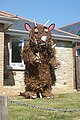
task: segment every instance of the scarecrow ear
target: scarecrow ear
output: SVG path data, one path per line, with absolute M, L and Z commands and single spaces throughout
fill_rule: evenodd
M 29 31 L 31 30 L 31 26 L 27 23 L 24 24 L 26 30 Z
M 48 27 L 49 30 L 52 31 L 54 29 L 55 25 L 54 23 L 52 24 Z

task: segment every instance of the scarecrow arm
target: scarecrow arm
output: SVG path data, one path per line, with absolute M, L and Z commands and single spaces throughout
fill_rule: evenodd
M 25 63 L 30 62 L 28 63 L 33 63 L 36 59 L 36 57 L 31 50 L 30 46 L 28 45 L 30 44 L 25 44 L 22 52 L 22 58 L 23 58 Z

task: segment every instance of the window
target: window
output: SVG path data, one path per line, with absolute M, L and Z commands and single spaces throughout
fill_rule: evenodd
M 21 57 L 21 52 L 23 48 L 24 44 L 24 40 L 22 39 L 11 39 L 10 42 L 10 47 L 9 54 L 10 52 L 9 61 L 11 67 L 14 68 L 24 67 L 24 62 Z
M 79 37 L 80 35 L 80 29 L 77 34 Z
M 75 43 L 76 55 L 76 56 L 80 56 L 80 42 L 76 42 L 78 43 Z
M 77 48 L 76 53 L 77 51 L 76 55 L 79 56 L 80 56 L 80 48 Z

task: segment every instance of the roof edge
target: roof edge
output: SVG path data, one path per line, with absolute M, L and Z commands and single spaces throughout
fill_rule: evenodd
M 62 32 L 69 35 L 77 37 L 78 35 L 73 34 L 69 32 L 67 32 L 58 28 L 53 29 L 56 30 L 60 32 Z
M 80 22 L 74 22 L 74 23 L 63 26 L 58 28 L 59 29 L 61 29 L 66 27 L 71 26 L 75 24 L 80 23 Z
M 28 20 L 27 21 L 35 23 L 34 21 L 26 18 L 24 18 L 20 16 L 7 12 L 6 12 L 2 10 L 0 10 L 1 13 L 6 14 L 8 15 L 6 16 L 13 16 L 9 18 L 12 18 L 14 17 L 17 18 L 24 20 Z M 42 23 L 36 22 L 37 24 L 41 24 Z M 5 16 L 5 15 L 4 14 L 4 16 Z
M 64 41 L 75 42 L 80 42 L 80 37 L 79 36 L 77 37 L 69 36 L 57 35 L 53 34 L 55 35 L 52 34 L 52 38 L 56 40 Z
M 76 41 L 80 42 L 80 37 L 78 36 L 68 36 L 60 35 L 52 34 L 52 38 L 58 40 L 72 41 L 75 41 L 78 42 Z M 23 34 L 25 36 L 29 36 L 29 32 L 27 31 L 17 30 L 11 29 L 7 29 L 9 30 L 5 32 L 9 34 L 9 32 L 14 34 L 18 34 L 19 36 L 19 34 L 22 35 Z
M 16 18 L 8 17 L 4 16 L 0 16 L 0 20 L 7 20 L 15 22 L 16 21 L 20 19 Z

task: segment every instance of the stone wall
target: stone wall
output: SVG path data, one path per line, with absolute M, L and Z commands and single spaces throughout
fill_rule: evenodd
M 11 68 L 6 67 L 9 65 L 9 54 L 10 40 L 10 36 L 9 35 L 5 35 L 4 50 L 4 75 L 3 86 L 1 87 L 0 85 L 0 92 L 3 96 L 3 94 L 6 95 L 11 95 L 9 96 L 14 95 L 12 96 L 17 95 L 19 95 L 21 91 L 22 92 L 23 90 L 23 93 L 25 88 L 24 81 L 24 70 L 20 70 L 16 69 L 18 70 L 14 70 Z
M 20 70 L 9 70 L 5 71 L 8 72 L 8 79 L 5 79 L 5 85 L 2 87 L 0 87 L 0 94 L 2 95 L 6 95 L 11 96 L 20 95 L 20 92 L 24 92 L 25 91 L 24 78 L 24 71 Z
M 71 42 L 58 42 L 57 45 L 58 43 L 58 47 L 56 47 L 57 54 L 56 52 L 56 54 L 58 59 L 60 63 L 60 64 L 59 68 L 55 70 L 56 77 L 56 81 L 55 86 L 52 87 L 52 92 L 55 93 L 68 93 L 73 92 L 74 88 L 74 78 L 73 73 L 74 75 L 73 71 L 74 73 L 73 68 L 73 51 L 71 45 L 72 45 Z
M 14 76 L 15 86 L 16 88 L 22 90 L 20 91 L 24 90 L 25 85 L 24 84 L 24 71 L 13 71 Z
M 0 86 L 3 86 L 4 74 L 4 34 L 3 29 L 4 31 L 4 25 L 2 24 L 0 24 Z

